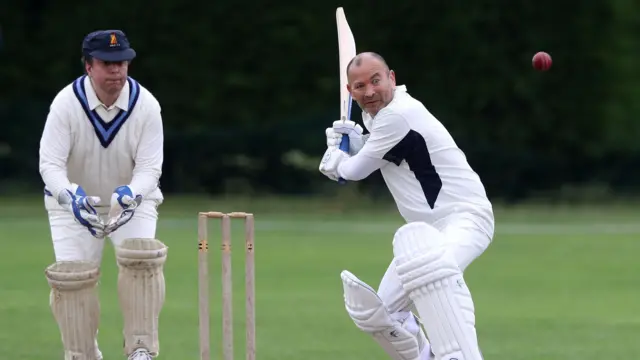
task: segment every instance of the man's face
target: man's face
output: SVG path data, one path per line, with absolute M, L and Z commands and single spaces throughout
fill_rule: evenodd
M 116 94 L 120 92 L 124 86 L 128 75 L 128 61 L 116 62 L 107 62 L 94 58 L 91 63 L 86 63 L 85 66 L 87 72 L 93 81 L 94 85 L 107 94 Z
M 392 101 L 396 84 L 394 72 L 388 69 L 384 63 L 375 58 L 369 57 L 364 57 L 359 64 L 353 63 L 349 71 L 348 78 L 349 81 L 348 88 L 353 98 L 363 110 L 374 117 L 378 112 Z

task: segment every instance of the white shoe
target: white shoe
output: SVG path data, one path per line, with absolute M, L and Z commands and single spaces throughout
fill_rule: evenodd
M 96 360 L 103 360 L 103 356 L 100 350 L 99 351 L 99 347 L 97 339 L 97 334 L 96 332 L 96 337 L 94 341 L 95 345 L 95 354 Z
M 133 353 L 129 355 L 128 360 L 152 360 L 153 358 L 147 350 L 143 348 L 138 348 L 140 349 L 136 349 Z
M 103 356 L 97 345 L 97 341 L 96 343 L 96 347 L 95 354 L 96 360 L 103 360 Z

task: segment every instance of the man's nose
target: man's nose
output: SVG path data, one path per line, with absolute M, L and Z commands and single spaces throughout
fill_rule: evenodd
M 373 88 L 372 87 L 368 87 L 366 90 L 365 95 L 367 97 L 373 97 L 375 94 L 375 92 Z

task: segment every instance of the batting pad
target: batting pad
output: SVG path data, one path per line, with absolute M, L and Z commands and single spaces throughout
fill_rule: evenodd
M 393 360 L 418 360 L 423 349 L 428 345 L 425 335 L 417 322 L 410 320 L 399 321 L 392 318 L 375 290 L 351 273 L 345 270 L 341 274 L 343 285 L 345 306 L 349 315 L 359 329 L 370 334 Z M 411 313 L 407 313 L 408 318 L 412 317 Z
M 146 348 L 152 356 L 159 355 L 159 342 L 158 338 L 159 320 L 159 315 L 165 299 L 165 281 L 163 273 L 163 267 L 167 254 L 167 248 L 160 240 L 133 238 L 124 240 L 120 246 L 116 247 L 116 258 L 119 266 L 118 285 L 119 300 L 124 320 L 124 352 L 128 356 L 138 348 Z
M 58 324 L 62 339 L 65 356 L 65 360 L 95 360 L 98 353 L 95 336 L 98 330 L 100 309 L 96 287 L 100 274 L 99 269 L 95 264 L 87 262 L 71 262 L 56 262 L 45 269 L 45 275 L 51 288 L 50 299 L 50 305 L 54 316 Z
M 478 345 L 475 324 L 474 305 L 469 291 L 454 258 L 447 250 L 446 240 L 438 230 L 424 223 L 412 223 L 402 227 L 397 231 L 393 242 L 396 270 L 405 290 L 409 295 L 423 323 L 432 347 L 436 360 L 482 360 Z

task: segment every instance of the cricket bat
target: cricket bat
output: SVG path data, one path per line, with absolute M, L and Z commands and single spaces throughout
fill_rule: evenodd
M 340 87 L 340 119 L 344 121 L 351 119 L 352 102 L 352 98 L 347 88 L 348 80 L 346 70 L 348 64 L 356 55 L 356 47 L 354 38 L 346 18 L 343 7 L 338 7 L 336 11 L 336 17 L 338 37 L 339 57 Z M 349 137 L 345 134 L 342 138 L 339 148 L 345 152 L 349 152 Z M 344 185 L 347 181 L 341 178 L 337 182 Z

